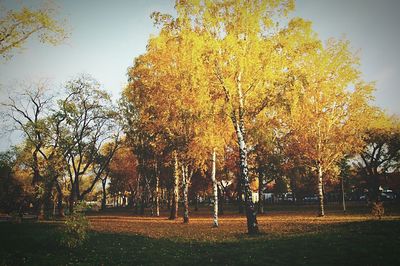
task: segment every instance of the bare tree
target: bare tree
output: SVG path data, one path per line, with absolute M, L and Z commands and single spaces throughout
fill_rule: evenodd
M 37 204 L 37 208 L 43 216 L 46 210 L 50 209 L 52 191 L 62 170 L 59 159 L 60 127 L 65 118 L 62 114 L 53 110 L 55 97 L 49 91 L 47 82 L 43 81 L 26 85 L 21 93 L 10 95 L 7 101 L 1 104 L 5 109 L 5 116 L 12 122 L 12 126 L 11 130 L 20 130 L 25 138 L 24 146 L 24 150 L 30 154 L 28 164 L 32 172 L 32 185 L 36 187 L 36 192 L 41 200 Z
M 72 212 L 75 201 L 84 199 L 85 195 L 91 192 L 105 170 L 114 154 L 119 142 L 120 134 L 116 121 L 117 116 L 109 94 L 101 89 L 97 81 L 87 75 L 82 75 L 66 84 L 67 97 L 60 104 L 60 108 L 65 118 L 61 131 L 62 136 L 61 147 L 66 167 L 70 185 L 69 206 Z M 102 146 L 109 142 L 113 142 L 114 147 L 105 160 L 100 160 Z M 83 177 L 90 179 L 89 186 L 85 188 L 81 187 Z M 95 167 L 95 171 L 90 173 L 91 167 Z

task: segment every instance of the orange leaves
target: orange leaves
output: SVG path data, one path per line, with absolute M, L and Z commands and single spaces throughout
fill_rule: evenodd
M 224 139 L 222 133 L 226 132 L 224 123 L 227 119 L 218 117 L 222 112 L 222 108 L 215 103 L 221 103 L 215 99 L 213 80 L 209 78 L 206 66 L 203 61 L 203 57 L 205 50 L 203 35 L 190 27 L 185 21 L 185 17 L 169 22 L 165 20 L 160 34 L 149 41 L 147 52 L 138 59 L 129 74 L 131 81 L 127 88 L 129 99 L 135 107 L 139 115 L 138 120 L 141 129 L 149 134 L 161 135 L 171 148 L 177 150 L 182 158 L 192 161 L 192 166 L 204 168 L 206 162 L 209 158 L 211 149 L 217 146 L 223 146 Z M 182 16 L 186 16 L 189 11 L 178 6 Z
M 139 129 L 154 137 L 157 147 L 162 142 L 165 147 L 179 152 L 180 159 L 188 161 L 195 168 L 205 170 L 212 150 L 225 151 L 226 146 L 232 146 L 234 126 L 237 131 L 237 138 L 242 146 L 249 140 L 249 150 L 256 153 L 259 166 L 275 163 L 280 166 L 282 160 L 286 165 L 301 164 L 313 168 L 317 162 L 333 171 L 334 165 L 344 154 L 354 151 L 360 144 L 360 133 L 365 125 L 364 113 L 370 113 L 369 103 L 373 86 L 360 80 L 359 59 L 350 49 L 347 40 L 330 40 L 324 46 L 312 29 L 311 22 L 296 18 L 291 20 L 285 28 L 273 22 L 294 8 L 292 0 L 237 1 L 177 1 L 176 7 L 179 18 L 155 14 L 156 22 L 162 26 L 160 34 L 150 39 L 146 53 L 138 58 L 130 73 L 130 83 L 126 90 L 138 114 Z M 250 159 L 251 167 L 256 163 Z
M 208 216 L 192 214 L 190 224 L 183 224 L 181 220 L 172 221 L 162 217 L 113 216 L 90 216 L 90 223 L 93 230 L 102 232 L 123 233 L 138 234 L 158 239 L 159 238 L 177 239 L 187 241 L 235 241 L 243 237 L 246 226 L 245 217 L 231 214 L 219 217 L 219 222 L 220 226 L 217 228 L 212 228 L 212 217 L 206 214 Z M 275 213 L 270 211 L 268 216 L 261 215 L 257 217 L 261 232 L 268 232 L 267 236 L 295 235 L 313 233 L 323 230 L 331 230 L 331 225 L 340 223 L 357 222 L 370 220 L 371 216 L 353 215 L 345 215 L 331 214 L 323 219 L 315 217 L 314 212 L 288 212 L 280 211 Z M 397 219 L 400 217 L 397 216 L 390 219 Z
M 325 47 L 317 47 L 313 50 L 308 50 L 301 60 L 305 62 L 298 70 L 296 65 L 292 65 L 293 79 L 297 81 L 292 83 L 290 89 L 286 95 L 290 107 L 287 119 L 291 132 L 288 138 L 287 154 L 299 154 L 311 168 L 319 162 L 326 171 L 334 170 L 336 164 L 343 156 L 356 150 L 362 142 L 361 133 L 366 125 L 363 113 L 369 109 L 368 102 L 371 96 L 371 90 L 367 88 L 352 90 L 350 88 L 359 86 L 360 82 L 358 63 L 358 58 L 350 52 L 348 42 L 329 40 Z

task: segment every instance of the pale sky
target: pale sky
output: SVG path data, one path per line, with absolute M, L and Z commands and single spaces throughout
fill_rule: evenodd
M 122 88 L 127 81 L 126 70 L 133 62 L 134 58 L 144 52 L 149 35 L 157 32 L 149 16 L 154 10 L 174 14 L 174 0 L 116 0 L 112 1 L 98 0 L 53 0 L 59 7 L 61 17 L 66 18 L 72 34 L 66 43 L 59 46 L 51 46 L 38 43 L 36 39 L 29 40 L 24 51 L 15 55 L 11 60 L 5 61 L 0 58 L 0 98 L 4 99 L 6 91 L 19 81 L 35 80 L 46 78 L 51 80 L 55 89 L 60 89 L 63 83 L 80 73 L 87 73 L 95 78 L 112 94 L 115 99 L 119 97 Z M 390 114 L 400 115 L 400 88 L 400 54 L 398 50 L 400 39 L 400 0 L 297 0 L 296 11 L 290 16 L 298 16 L 312 21 L 314 29 L 323 41 L 331 37 L 337 38 L 347 37 L 355 51 L 360 50 L 362 75 L 366 81 L 376 81 L 376 104 L 385 109 Z M 1 1 L 6 7 L 18 6 L 22 3 L 33 6 L 37 1 L 5 0 Z M 9 137 L 0 143 L 0 150 L 5 150 L 14 140 Z

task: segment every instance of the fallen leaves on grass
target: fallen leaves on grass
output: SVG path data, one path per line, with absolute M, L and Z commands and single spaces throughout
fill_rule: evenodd
M 217 229 L 212 227 L 212 217 L 192 217 L 189 224 L 183 224 L 182 219 L 173 220 L 169 220 L 165 217 L 116 216 L 94 216 L 90 217 L 92 229 L 96 231 L 103 232 L 126 233 L 145 236 L 153 238 L 166 238 L 174 240 L 218 242 L 225 241 L 233 241 L 245 238 L 252 238 L 246 234 L 246 218 L 238 215 L 226 215 L 219 219 L 220 226 Z M 288 214 L 268 215 L 260 215 L 258 218 L 259 227 L 263 237 L 268 238 L 272 238 L 290 234 L 294 235 L 310 233 L 317 233 L 323 230 L 331 230 L 330 225 L 371 220 L 371 216 L 355 216 L 333 215 L 328 217 L 320 218 L 310 215 L 293 215 L 289 213 Z M 391 217 L 391 219 L 400 219 L 400 217 Z

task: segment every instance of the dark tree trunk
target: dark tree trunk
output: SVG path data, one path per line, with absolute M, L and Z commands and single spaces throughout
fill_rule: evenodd
M 195 207 L 194 211 L 198 211 L 199 197 L 198 193 L 196 193 L 195 200 Z
M 81 200 L 79 192 L 79 187 L 78 180 L 74 180 L 76 181 L 73 183 L 71 188 L 70 203 L 69 209 L 70 213 L 73 213 L 74 209 L 74 207 L 75 203 L 79 200 Z
M 144 215 L 145 211 L 145 203 L 146 205 L 145 199 L 145 195 L 142 194 L 140 208 L 139 214 Z
M 42 199 L 41 210 L 40 214 L 41 218 L 48 220 L 51 216 L 53 207 L 52 195 L 52 191 L 54 186 L 54 178 L 46 178 L 44 181 L 44 191 Z
M 170 210 L 171 210 L 172 204 L 172 194 L 170 189 L 168 192 L 167 205 L 167 209 Z
M 385 210 L 384 205 L 381 198 L 380 185 L 379 178 L 378 169 L 372 166 L 370 170 L 369 181 L 368 196 L 369 202 L 370 200 L 369 205 L 371 206 L 371 210 L 372 214 L 376 216 L 377 216 L 380 220 L 383 215 Z
M 139 198 L 135 198 L 134 202 L 135 200 L 134 207 L 134 212 L 135 214 L 139 214 Z
M 290 179 L 290 187 L 292 192 L 293 202 L 291 203 L 296 204 L 297 200 L 296 196 L 297 192 L 297 188 L 296 181 L 300 174 L 298 168 L 295 168 Z
M 176 199 L 174 196 L 171 201 L 171 206 L 170 215 L 169 219 L 171 220 L 175 220 L 177 217 L 178 208 L 176 206 L 178 205 L 176 201 Z
M 258 205 L 258 213 L 262 214 L 263 213 L 264 213 L 263 195 L 263 174 L 261 169 L 259 169 L 258 178 L 259 183 L 258 194 L 259 198 Z
M 74 209 L 74 201 L 72 196 L 71 194 L 68 200 L 68 209 L 70 214 L 72 214 Z
M 107 197 L 106 192 L 106 180 L 104 180 L 106 179 L 102 180 L 102 197 L 101 206 L 101 210 L 105 210 L 106 208 L 106 195 Z
M 378 171 L 374 169 L 372 169 L 371 172 L 372 172 L 369 177 L 369 184 L 368 193 L 368 197 L 371 202 L 375 202 L 377 203 L 381 201 L 380 193 L 379 186 L 380 188 L 379 181 L 379 176 L 377 173 Z
M 218 213 L 221 215 L 225 214 L 224 213 L 224 200 L 223 191 L 221 187 L 217 185 L 218 197 Z
M 344 178 L 342 175 L 341 182 L 341 188 L 342 200 L 343 212 L 346 212 L 346 207 L 345 198 L 344 183 Z
M 83 200 L 82 195 L 81 197 L 80 190 L 79 182 L 77 179 L 74 184 L 75 184 L 75 201 L 82 200 Z
M 64 217 L 65 215 L 64 216 L 63 200 L 63 196 L 62 189 L 59 183 L 56 180 L 57 197 L 57 208 L 59 217 Z
M 74 204 L 76 200 L 76 196 L 75 185 L 73 182 L 71 185 L 71 194 L 69 196 L 69 213 L 72 214 L 74 209 Z
M 293 200 L 292 204 L 296 205 L 297 203 L 297 195 L 295 190 L 292 190 L 292 194 Z

